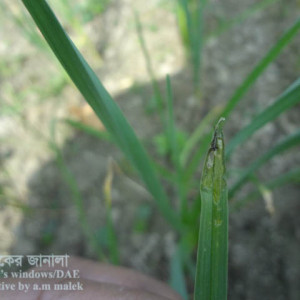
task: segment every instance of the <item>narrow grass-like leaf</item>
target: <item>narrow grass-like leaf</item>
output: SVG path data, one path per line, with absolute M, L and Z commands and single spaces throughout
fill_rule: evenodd
M 151 56 L 150 55 L 144 37 L 142 25 L 137 12 L 135 11 L 134 10 L 135 24 L 140 46 L 145 60 L 147 72 L 148 72 L 151 81 L 152 89 L 154 94 L 156 109 L 157 109 L 160 114 L 163 108 L 163 99 L 155 73 L 152 66 Z
M 142 179 L 155 200 L 158 207 L 165 218 L 174 228 L 181 229 L 180 221 L 170 204 L 146 152 L 119 108 L 99 80 L 96 75 L 84 59 L 78 50 L 67 35 L 57 20 L 50 8 L 44 0 L 38 1 L 22 0 L 38 27 L 56 56 L 90 106 L 91 106 L 106 128 L 114 138 L 122 151 L 140 174 Z
M 274 198 L 271 191 L 268 187 L 266 187 L 265 183 L 260 182 L 256 176 L 255 177 L 254 175 L 252 180 L 260 193 L 264 203 L 266 211 L 272 216 L 275 214 Z
M 199 163 L 201 159 L 205 154 L 207 148 L 209 144 L 211 137 L 211 132 L 209 132 L 202 137 L 200 141 L 199 140 L 200 145 L 196 152 L 192 158 L 191 161 L 186 168 L 185 171 L 184 179 L 188 182 L 193 175 L 195 171 L 198 167 Z
M 168 120 L 167 129 L 167 134 L 171 150 L 171 156 L 173 164 L 175 167 L 175 177 L 180 203 L 180 213 L 183 219 L 187 214 L 187 200 L 185 194 L 185 188 L 183 184 L 182 175 L 182 168 L 180 164 L 179 158 L 179 154 L 176 136 L 176 130 L 174 113 L 173 108 L 173 95 L 171 85 L 170 77 L 168 76 L 166 77 L 167 97 L 167 104 L 168 114 L 166 119 Z
M 190 42 L 191 30 L 192 26 L 191 21 L 191 14 L 188 5 L 188 0 L 177 0 L 177 16 L 179 28 L 180 33 L 182 41 L 185 47 L 189 47 Z
M 265 183 L 265 185 L 268 189 L 273 190 L 290 183 L 300 183 L 300 168 L 296 168 L 277 177 Z M 233 202 L 230 207 L 231 211 L 234 211 L 239 209 L 243 207 L 249 203 L 249 202 L 253 201 L 258 198 L 261 194 L 259 190 L 257 189 L 247 195 L 243 198 Z
M 193 69 L 193 73 L 194 85 L 196 93 L 200 92 L 200 79 L 201 61 L 203 41 L 203 32 L 204 12 L 207 0 L 199 0 L 195 1 L 187 0 L 177 0 L 178 4 L 178 20 L 180 33 L 184 44 L 186 46 L 187 50 L 188 59 Z
M 97 255 L 99 260 L 103 260 L 106 259 L 94 233 L 90 226 L 88 222 L 87 216 L 85 212 L 84 203 L 83 199 L 78 187 L 76 180 L 73 175 L 68 168 L 62 153 L 55 141 L 56 125 L 55 119 L 51 124 L 51 140 L 49 140 L 49 145 L 51 149 L 56 155 L 56 162 L 59 169 L 64 182 L 65 182 L 69 189 L 71 196 L 71 198 L 76 208 L 79 219 L 80 224 L 84 234 L 87 238 L 92 246 L 93 246 L 94 250 Z
M 296 22 L 278 41 L 269 51 L 259 62 L 236 90 L 230 100 L 228 101 L 226 106 L 221 114 L 222 116 L 227 117 L 241 99 L 267 67 L 271 64 L 280 53 L 291 41 L 297 34 L 300 28 L 300 17 Z
M 222 106 L 216 106 L 210 110 L 207 114 L 201 121 L 194 131 L 188 139 L 183 148 L 180 154 L 180 163 L 183 167 L 184 166 L 186 165 L 190 157 L 192 152 L 196 146 L 197 145 L 201 142 L 201 140 L 207 131 L 207 129 L 220 113 L 222 109 Z
M 230 198 L 234 196 L 235 194 L 242 186 L 253 173 L 265 163 L 278 154 L 279 154 L 286 150 L 299 144 L 300 144 L 300 130 L 299 130 L 294 133 L 290 135 L 282 141 L 276 145 L 264 154 L 249 165 L 249 167 L 244 170 L 240 175 L 238 179 L 229 190 L 229 196 Z
M 113 166 L 112 162 L 110 160 L 108 167 L 107 173 L 103 184 L 103 193 L 106 211 L 106 224 L 107 236 L 107 240 L 109 251 L 110 262 L 114 264 L 118 264 L 119 262 L 119 250 L 118 243 L 113 220 L 112 211 L 112 197 L 111 193 L 112 189 L 112 183 L 114 175 Z
M 261 11 L 265 9 L 270 5 L 280 0 L 262 0 L 248 7 L 243 11 L 239 13 L 231 19 L 223 21 L 218 27 L 219 28 L 210 34 L 209 34 L 208 38 L 213 37 L 219 36 L 230 29 L 236 25 L 240 24 L 256 13 Z
M 238 103 L 254 83 L 269 65 L 269 64 L 273 62 L 280 53 L 291 41 L 297 34 L 300 28 L 300 19 L 298 19 L 296 23 L 287 31 L 269 51 L 259 62 L 236 90 L 233 95 L 228 101 L 220 116 L 229 116 L 232 111 Z M 210 134 L 208 134 L 201 140 L 201 144 L 195 155 L 193 157 L 190 164 L 186 167 L 185 177 L 188 181 L 193 175 L 199 164 L 199 162 L 203 156 L 205 152 L 205 150 L 209 144 Z M 227 153 L 230 153 L 232 144 L 228 146 L 226 148 Z
M 200 186 L 201 204 L 200 224 L 197 257 L 197 264 L 194 300 L 200 300 L 214 299 L 223 300 L 227 299 L 227 282 L 228 250 L 228 214 L 227 191 L 225 175 L 224 141 L 221 122 L 225 119 L 220 119 L 216 127 L 212 143 L 207 155 L 204 166 Z
M 5 17 L 8 17 L 9 19 L 14 21 L 14 23 L 23 34 L 24 37 L 33 45 L 41 50 L 46 52 L 47 46 L 43 39 L 39 36 L 37 32 L 33 30 L 35 25 L 29 17 L 29 16 L 25 14 L 24 9 L 23 11 L 17 10 L 12 2 L 9 4 L 5 1 L 0 1 L 0 5 L 1 13 L 5 13 Z
M 21 209 L 24 213 L 32 213 L 35 209 L 28 205 L 29 204 L 24 204 L 24 202 L 20 199 L 19 199 L 18 195 L 11 195 L 10 193 L 8 198 L 8 193 L 1 181 L 0 183 L 0 207 L 6 205 Z M 1 171 L 3 176 L 4 174 L 5 181 L 12 181 L 12 179 L 9 172 L 4 165 L 1 165 Z M 3 142 L 1 138 L 0 142 Z
M 184 273 L 182 260 L 181 255 L 179 249 L 179 247 L 177 247 L 174 252 L 171 259 L 170 266 L 170 286 L 181 295 L 184 300 L 188 300 L 188 295 L 187 288 L 186 286 Z
M 300 102 L 300 78 L 299 78 L 290 86 L 276 99 L 274 103 L 269 106 L 256 116 L 250 123 L 250 124 L 245 127 L 238 132 L 230 142 L 226 149 L 226 156 L 229 156 L 236 147 L 248 139 L 253 134 L 259 129 L 269 122 L 273 120 L 286 110 L 290 108 L 294 105 Z
M 94 128 L 95 127 L 90 126 L 78 121 L 76 121 L 69 119 L 64 119 L 63 121 L 67 124 L 78 130 L 82 131 L 88 134 L 89 135 L 93 136 L 102 140 L 113 142 L 113 139 L 109 133 L 105 131 L 101 131 Z

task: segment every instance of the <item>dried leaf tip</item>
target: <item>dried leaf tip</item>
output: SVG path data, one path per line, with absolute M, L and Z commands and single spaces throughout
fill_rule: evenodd
M 221 117 L 215 126 L 215 131 L 217 131 L 222 130 L 223 126 L 224 123 L 226 119 L 223 117 Z
M 215 150 L 219 149 L 218 144 L 218 138 L 223 138 L 223 132 L 222 134 L 223 125 L 225 121 L 225 118 L 223 117 L 221 117 L 215 126 L 215 129 L 213 137 L 211 144 L 210 151 L 217 151 Z

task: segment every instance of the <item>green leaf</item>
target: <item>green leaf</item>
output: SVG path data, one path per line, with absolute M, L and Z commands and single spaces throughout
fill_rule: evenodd
M 193 150 L 195 149 L 196 145 L 201 144 L 201 141 L 207 132 L 208 131 L 208 127 L 211 126 L 216 118 L 220 113 L 222 109 L 222 106 L 218 105 L 217 105 L 208 112 L 200 122 L 199 124 L 191 135 L 186 142 L 180 154 L 180 162 L 182 166 L 186 165 L 190 157 Z
M 264 184 L 269 190 L 273 190 L 290 183 L 299 183 L 300 181 L 300 168 L 296 168 L 277 177 L 271 180 Z M 256 199 L 261 195 L 260 190 L 256 189 L 243 198 L 236 201 L 231 205 L 231 210 L 234 211 L 239 209 L 243 207 L 250 202 L 255 200 Z
M 230 156 L 230 155 L 236 147 L 245 141 L 251 136 L 259 129 L 269 122 L 273 120 L 277 117 L 283 112 L 299 102 L 300 102 L 300 78 L 299 78 L 277 98 L 274 103 L 269 106 L 255 117 L 250 124 L 245 127 L 238 132 L 230 142 L 226 150 L 226 156 Z
M 248 7 L 243 11 L 239 13 L 235 16 L 227 20 L 221 21 L 217 29 L 210 34 L 209 34 L 208 38 L 213 37 L 219 36 L 230 29 L 236 25 L 243 23 L 246 20 L 258 12 L 260 12 L 264 10 L 269 6 L 275 2 L 279 1 L 277 0 L 262 0 Z
M 54 53 L 78 89 L 93 109 L 125 155 L 138 171 L 149 191 L 153 196 L 159 209 L 167 221 L 175 228 L 180 229 L 180 221 L 177 215 L 171 207 L 166 195 L 147 154 L 120 109 L 103 86 L 95 74 L 65 32 L 48 5 L 44 0 L 37 1 L 27 0 L 22 0 L 24 4 Z
M 203 44 L 203 32 L 204 14 L 207 0 L 197 0 L 192 3 L 188 0 L 177 0 L 177 15 L 180 34 L 185 47 L 186 47 L 188 59 L 193 70 L 193 74 L 194 86 L 197 94 L 200 90 L 200 84 L 201 60 Z
M 180 252 L 180 248 L 181 247 L 177 246 L 172 256 L 170 266 L 170 286 L 181 295 L 183 299 L 187 300 L 188 298 L 188 294 L 185 279 L 182 260 Z
M 225 178 L 224 139 L 220 122 L 225 119 L 220 119 L 216 127 L 214 137 L 210 148 L 208 152 L 204 166 L 200 185 L 201 203 L 200 225 L 198 245 L 195 289 L 194 300 L 200 300 L 214 299 L 223 300 L 227 299 L 227 282 L 228 250 L 228 212 L 227 187 Z
M 185 175 L 185 180 L 190 180 L 198 166 L 201 159 L 205 154 L 207 148 L 209 144 L 211 137 L 211 132 L 209 132 L 202 137 L 200 141 L 201 142 L 199 147 L 193 157 L 191 161 L 186 168 Z
M 278 41 L 269 51 L 259 62 L 236 90 L 230 100 L 228 101 L 226 106 L 221 114 L 222 116 L 227 117 L 242 98 L 245 94 L 259 77 L 264 71 L 276 58 L 280 53 L 291 41 L 297 34 L 300 28 L 300 17 L 296 22 Z
M 142 25 L 138 14 L 136 10 L 134 11 L 135 25 L 137 34 L 139 42 L 145 61 L 147 71 L 151 81 L 152 88 L 154 95 L 154 105 L 157 110 L 159 113 L 162 119 L 163 100 L 155 72 L 153 68 L 153 65 L 151 60 L 151 56 L 148 50 L 144 37 Z M 163 118 L 162 120 L 162 124 L 163 122 Z
M 183 176 L 183 171 L 181 165 L 180 166 L 178 143 L 176 135 L 175 119 L 173 109 L 173 95 L 171 85 L 170 77 L 168 76 L 166 77 L 167 97 L 167 104 L 168 114 L 166 119 L 168 120 L 167 125 L 167 135 L 169 142 L 171 150 L 171 154 L 172 162 L 175 168 L 175 175 L 177 191 L 179 196 L 180 204 L 180 212 L 183 219 L 186 217 L 187 213 L 188 206 L 187 205 L 187 201 L 185 193 L 185 189 L 182 178 Z
M 111 141 L 112 142 L 113 140 L 108 132 L 99 130 L 94 128 L 95 127 L 90 126 L 78 121 L 76 121 L 69 119 L 64 119 L 63 121 L 67 124 L 78 130 L 82 131 L 101 140 Z
M 299 130 L 294 133 L 290 135 L 282 141 L 276 145 L 260 157 L 250 164 L 248 168 L 245 169 L 234 184 L 229 190 L 229 196 L 230 198 L 234 196 L 236 192 L 240 189 L 247 180 L 255 171 L 272 158 L 276 155 L 281 153 L 286 150 L 299 144 L 300 144 L 300 130 Z
M 287 31 L 269 51 L 258 63 L 235 91 L 233 95 L 227 102 L 226 106 L 222 111 L 219 116 L 227 117 L 241 100 L 246 93 L 265 70 L 277 57 L 280 53 L 292 40 L 297 34 L 300 28 L 300 17 L 293 26 L 289 29 Z M 202 138 L 200 146 L 187 167 L 185 174 L 185 177 L 188 181 L 193 175 L 199 164 L 199 162 L 203 156 L 205 152 L 205 150 L 209 144 L 210 134 L 208 134 Z M 227 146 L 227 153 L 229 153 L 231 146 Z
M 62 152 L 59 148 L 56 143 L 56 120 L 53 120 L 50 128 L 51 138 L 49 141 L 49 145 L 52 151 L 54 152 L 57 166 L 61 174 L 63 180 L 67 186 L 70 192 L 70 197 L 74 204 L 76 208 L 78 216 L 79 221 L 83 232 L 94 249 L 94 250 L 97 255 L 99 260 L 107 260 L 102 250 L 92 229 L 88 221 L 84 206 L 84 201 L 76 180 L 74 176 L 68 167 L 66 163 Z

